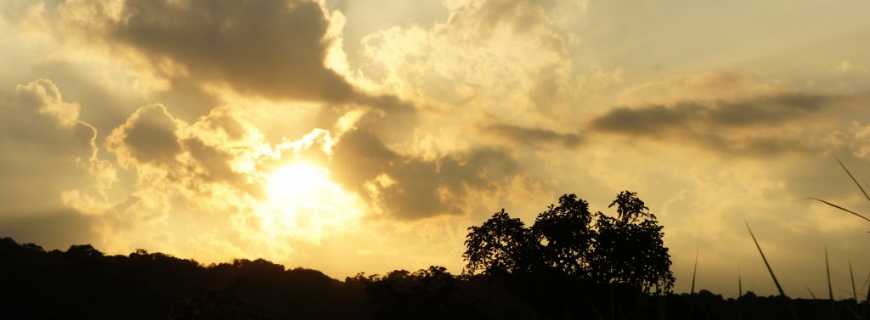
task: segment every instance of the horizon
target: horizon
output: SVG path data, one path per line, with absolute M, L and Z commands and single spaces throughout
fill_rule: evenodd
M 159 254 L 166 255 L 171 258 L 194 262 L 198 267 L 205 268 L 209 268 L 218 267 L 222 265 L 233 265 L 239 262 L 251 262 L 264 261 L 268 263 L 280 266 L 285 271 L 297 271 L 301 270 L 314 271 L 324 275 L 330 279 L 342 282 L 347 282 L 360 276 L 368 278 L 377 277 L 377 278 L 386 277 L 391 273 L 404 271 L 412 273 L 424 271 L 431 267 L 442 267 L 444 266 L 433 265 L 423 268 L 413 270 L 401 269 L 389 270 L 388 272 L 371 274 L 361 273 L 339 277 L 325 273 L 323 271 L 303 266 L 295 266 L 278 263 L 260 258 L 238 258 L 230 260 L 206 263 L 190 258 L 175 256 L 160 252 L 153 252 L 142 249 L 137 249 L 132 252 L 125 254 L 121 253 L 113 254 L 107 254 L 94 247 L 89 244 L 72 244 L 67 250 L 56 249 L 48 250 L 34 243 L 24 243 L 16 242 L 15 239 L 0 237 L 0 240 L 11 240 L 20 246 L 31 245 L 35 245 L 47 253 L 51 253 L 56 251 L 62 253 L 69 253 L 73 248 L 80 249 L 84 246 L 88 246 L 104 255 L 106 257 L 129 257 L 139 254 L 145 254 L 150 255 Z M 668 294 L 685 295 L 697 295 L 705 291 L 714 295 L 718 295 L 725 299 L 735 299 L 739 296 L 725 293 L 712 291 L 705 288 L 696 288 L 695 292 L 672 292 Z M 767 296 L 755 293 L 756 292 L 750 289 L 748 290 L 743 290 L 741 297 L 752 295 L 759 297 L 776 298 L 780 296 L 778 293 L 774 292 Z M 452 272 L 445 267 L 444 271 L 455 277 L 463 276 L 480 277 L 486 277 L 486 275 L 478 274 L 469 274 Z M 794 297 L 799 299 L 826 300 L 815 297 L 804 297 L 796 295 Z M 852 297 L 843 297 L 835 301 L 843 301 L 853 299 Z M 859 292 L 859 296 L 857 302 L 861 302 L 863 292 Z
M 615 213 L 608 205 L 623 189 L 637 192 L 663 227 L 678 293 L 702 288 L 727 297 L 736 296 L 738 273 L 746 290 L 765 296 L 777 293 L 743 221 L 748 221 L 786 293 L 797 298 L 826 292 L 825 251 L 829 255 L 835 298 L 851 297 L 850 268 L 854 269 L 856 286 L 865 293 L 870 279 L 870 223 L 812 198 L 821 199 L 868 216 L 870 202 L 860 188 L 870 182 L 870 38 L 870 2 L 851 0 L 835 4 L 811 0 L 758 2 L 744 0 L 720 4 L 668 1 L 520 0 L 265 0 L 254 2 L 191 0 L 10 0 L 0 4 L 0 142 L 0 236 L 54 250 L 85 243 L 113 256 L 143 249 L 204 263 L 261 258 L 280 265 L 315 269 L 335 279 L 439 265 L 459 275 L 467 231 L 502 209 L 529 225 L 564 193 L 588 200 L 591 212 Z M 697 255 L 697 280 L 692 280 Z

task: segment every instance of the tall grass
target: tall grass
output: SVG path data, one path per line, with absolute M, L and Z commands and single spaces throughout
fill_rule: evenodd
M 757 239 L 748 222 L 749 221 L 745 221 L 746 227 L 750 234 L 769 273 L 781 297 L 785 299 L 789 311 L 792 319 L 798 319 L 797 311 L 794 306 L 789 300 L 788 296 L 786 295 L 766 257 Z
M 815 200 L 840 210 L 858 217 L 870 223 L 870 219 L 865 216 L 859 213 L 841 206 L 825 200 L 817 198 L 809 198 Z
M 742 279 L 740 268 L 738 266 L 738 293 L 736 301 L 737 315 L 737 319 L 740 320 L 742 319 L 742 306 L 740 298 L 743 296 Z
M 827 248 L 825 246 L 825 261 L 826 273 L 827 285 L 829 296 L 830 301 L 833 302 L 834 300 L 833 291 L 832 286 L 830 269 L 829 262 L 829 256 Z
M 854 274 L 852 266 L 850 259 L 848 263 L 852 291 L 853 295 L 853 298 L 856 302 L 857 304 L 858 300 L 857 290 L 856 288 Z
M 868 284 L 867 289 L 867 294 L 865 300 L 865 306 L 864 319 L 870 319 L 870 284 Z M 868 273 L 868 279 L 870 279 L 870 273 Z
M 870 196 L 867 192 L 854 176 L 841 160 L 838 158 L 836 158 L 837 162 L 850 178 L 856 185 L 868 201 L 870 201 Z
M 691 285 L 690 292 L 691 295 L 694 295 L 695 291 L 696 276 L 698 261 L 698 257 L 699 253 L 697 249 L 696 250 L 696 254 L 693 269 Z
M 749 232 L 751 237 L 757 248 L 762 259 L 779 293 L 783 297 L 787 297 L 779 282 L 762 249 L 758 242 L 756 237 L 753 232 L 748 222 L 749 221 L 745 221 L 746 226 Z
M 825 246 L 825 262 L 826 272 L 827 286 L 829 295 L 829 299 L 831 306 L 831 319 L 836 319 L 836 308 L 835 301 L 833 293 L 831 278 L 830 268 L 829 261 L 829 256 L 827 248 Z
M 817 201 L 844 212 L 870 223 L 870 218 L 858 212 L 832 202 L 817 198 L 809 198 Z M 840 166 L 859 190 L 866 200 L 870 201 L 870 196 L 863 186 L 841 160 L 837 158 L 836 160 Z M 865 299 L 865 306 L 864 319 L 870 319 L 870 285 L 868 285 L 866 298 Z M 857 292 L 855 287 L 853 270 L 850 261 L 849 264 L 850 279 L 852 284 L 853 297 L 858 303 Z M 828 275 L 829 281 L 829 291 L 830 289 L 830 275 Z M 827 266 L 827 249 L 826 251 L 826 268 Z
M 817 300 L 817 297 L 812 290 L 808 287 L 806 287 L 806 289 L 810 296 L 813 300 Z
M 825 204 L 857 217 L 870 223 L 870 218 L 862 214 L 855 211 L 825 200 L 818 198 L 809 198 Z M 841 168 L 844 170 L 853 182 L 858 188 L 867 200 L 870 201 L 870 196 L 859 181 L 855 177 L 842 161 L 836 159 Z
M 867 281 L 867 294 L 865 300 L 866 304 L 867 302 L 869 306 L 870 304 L 870 272 L 868 272 Z

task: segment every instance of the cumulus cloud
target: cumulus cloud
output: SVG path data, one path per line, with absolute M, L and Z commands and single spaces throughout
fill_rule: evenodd
M 232 252 L 237 256 L 244 256 L 245 248 L 254 248 L 259 252 L 288 249 L 285 244 L 269 243 L 277 239 L 264 231 L 262 223 L 265 214 L 261 208 L 266 201 L 264 187 L 269 166 L 276 162 L 293 160 L 295 145 L 271 145 L 264 141 L 258 130 L 238 116 L 230 107 L 219 107 L 190 123 L 179 119 L 162 105 L 146 105 L 134 112 L 106 138 L 106 147 L 129 178 L 116 188 L 113 198 L 104 203 L 95 227 L 108 249 L 127 250 L 138 243 L 152 243 L 152 246 L 176 252 L 199 252 L 200 257 L 213 260 L 223 252 Z M 285 230 L 282 234 L 292 233 L 302 234 L 302 230 Z M 68 193 L 68 199 L 80 198 L 78 194 Z M 179 237 L 188 232 L 189 237 Z
M 489 1 L 469 1 L 455 10 L 452 19 L 475 25 L 480 29 L 481 34 L 491 34 L 492 29 L 500 25 L 506 25 L 516 32 L 521 33 L 530 31 L 551 21 L 550 12 L 559 5 L 559 1 L 548 0 L 542 1 L 502 0 L 491 0 Z
M 179 128 L 179 121 L 170 115 L 164 106 L 160 105 L 141 107 L 129 117 L 126 122 L 112 131 L 107 140 L 109 150 L 117 154 L 121 164 L 128 164 L 132 162 L 169 165 L 173 164 L 176 158 L 182 151 L 176 132 Z
M 16 89 L 17 97 L 20 103 L 26 108 L 32 108 L 37 109 L 39 113 L 48 115 L 55 119 L 60 126 L 67 127 L 72 127 L 78 122 L 80 107 L 77 103 L 68 103 L 63 101 L 60 92 L 51 80 L 41 79 L 22 85 L 18 85 Z
M 107 149 L 116 156 L 118 162 L 126 168 L 136 171 L 140 179 L 154 179 L 145 183 L 166 188 L 174 188 L 194 194 L 213 194 L 216 188 L 227 186 L 233 188 L 239 192 L 259 197 L 263 194 L 256 180 L 248 176 L 254 168 L 242 169 L 238 163 L 245 158 L 255 157 L 258 149 L 268 146 L 250 125 L 236 118 L 228 108 L 217 108 L 191 124 L 178 119 L 162 105 L 150 105 L 139 108 L 123 124 L 114 129 L 107 139 Z
M 390 149 L 374 135 L 364 130 L 355 130 L 344 134 L 335 148 L 332 162 L 332 170 L 337 180 L 369 199 L 376 207 L 380 207 L 388 216 L 400 219 L 413 220 L 441 214 L 460 214 L 465 212 L 464 207 L 466 199 L 476 192 L 495 192 L 519 173 L 519 167 L 511 155 L 503 150 L 486 148 L 478 148 L 464 152 L 438 156 L 430 159 L 417 156 L 400 154 Z
M 626 4 L 592 4 L 602 14 L 586 15 L 586 0 L 451 0 L 397 5 L 427 11 L 423 20 L 378 17 L 351 21 L 350 7 L 384 8 L 370 3 L 342 2 L 351 26 L 367 26 L 341 33 L 345 13 L 325 10 L 323 1 L 137 0 L 9 1 L 0 3 L 5 20 L 24 24 L 27 31 L 48 31 L 52 37 L 0 36 L 0 42 L 48 48 L 9 55 L 31 59 L 12 68 L 15 79 L 53 78 L 1 89 L 0 143 L 4 156 L 0 161 L 0 232 L 61 247 L 72 241 L 92 242 L 112 253 L 142 247 L 209 261 L 238 257 L 261 257 L 316 267 L 332 264 L 328 272 L 367 272 L 435 263 L 457 267 L 466 226 L 479 223 L 490 210 L 502 207 L 527 220 L 560 192 L 578 192 L 591 203 L 605 205 L 618 189 L 638 190 L 663 220 L 678 274 L 698 245 L 709 250 L 711 275 L 727 275 L 732 261 L 756 259 L 750 242 L 741 254 L 744 211 L 760 231 L 774 227 L 770 258 L 808 266 L 799 256 L 825 232 L 841 232 L 830 244 L 856 243 L 847 234 L 865 236 L 864 230 L 820 219 L 832 214 L 797 198 L 817 195 L 855 208 L 861 199 L 830 156 L 839 155 L 862 177 L 869 156 L 866 99 L 834 94 L 846 92 L 819 78 L 807 79 L 754 65 L 734 66 L 733 70 L 759 70 L 755 75 L 716 71 L 684 76 L 680 70 L 703 70 L 757 57 L 713 50 L 728 61 L 683 50 L 668 45 L 648 46 L 664 37 L 643 38 L 623 31 L 647 26 L 610 18 L 625 14 Z M 283 170 L 299 164 L 328 167 L 325 197 L 302 200 L 273 189 L 308 189 L 301 181 L 270 181 Z M 861 81 L 859 56 L 846 56 L 823 62 L 823 69 Z M 354 65 L 344 65 L 343 48 L 353 48 Z M 639 10 L 640 16 L 658 17 L 658 10 Z M 833 71 L 832 61 L 848 61 Z M 767 161 L 786 154 L 789 161 Z M 433 15 L 430 6 L 445 6 Z
M 143 81 L 155 77 L 165 83 L 159 86 L 168 86 L 169 97 L 178 100 L 215 101 L 207 91 L 227 87 L 239 95 L 279 100 L 322 102 L 333 104 L 351 103 L 371 106 L 389 111 L 412 109 L 412 105 L 389 94 L 370 93 L 358 87 L 327 64 L 336 47 L 343 21 L 340 13 L 327 11 L 320 1 L 298 0 L 237 1 L 223 0 L 217 1 L 197 0 L 183 1 L 161 0 L 157 1 L 137 0 L 111 1 L 104 0 L 16 3 L 5 13 L 16 12 L 20 15 L 10 15 L 10 19 L 37 29 L 47 30 L 57 38 L 87 47 L 106 48 L 111 58 L 127 62 L 130 67 L 144 69 Z
M 562 15 L 575 17 L 581 13 L 576 2 L 566 1 L 535 1 L 495 0 L 491 1 L 451 1 L 446 4 L 449 11 L 449 19 L 425 29 L 418 26 L 388 28 L 362 38 L 362 49 L 369 63 L 360 66 L 361 73 L 367 78 L 403 93 L 451 108 L 473 105 L 479 109 L 495 109 L 506 116 L 512 115 L 514 110 L 529 104 L 526 93 L 537 89 L 538 75 L 554 66 L 561 71 L 570 69 L 573 62 L 565 57 L 567 48 L 573 41 L 573 37 L 559 31 L 567 26 L 561 20 Z
M 334 36 L 329 34 L 331 16 L 315 1 L 206 1 L 202 0 L 184 1 L 156 1 L 128 0 L 123 3 L 119 19 L 108 24 L 105 37 L 141 51 L 156 68 L 168 61 L 178 66 L 179 70 L 166 70 L 169 77 L 182 79 L 187 76 L 204 83 L 225 83 L 243 94 L 254 94 L 274 98 L 292 98 L 308 100 L 347 101 L 355 94 L 353 86 L 340 75 L 323 64 Z
M 101 237 L 96 231 L 99 220 L 98 216 L 105 209 L 106 193 L 117 178 L 113 165 L 102 158 L 99 152 L 98 130 L 80 117 L 82 105 L 65 99 L 58 87 L 52 80 L 40 79 L 16 86 L 14 91 L 0 90 L 0 150 L 4 156 L 0 161 L 0 218 L 0 232 L 25 241 L 33 241 L 50 248 L 63 248 L 75 243 L 98 243 Z
M 0 130 L 4 133 L 0 138 L 0 147 L 5 155 L 0 162 L 0 172 L 5 177 L 0 183 L 5 191 L 0 196 L 6 198 L 0 210 L 9 212 L 39 210 L 55 210 L 62 206 L 61 192 L 78 188 L 92 181 L 89 177 L 89 173 L 99 173 L 102 181 L 109 184 L 112 179 L 111 168 L 98 158 L 97 131 L 93 126 L 79 119 L 80 104 L 64 100 L 57 86 L 50 80 L 42 79 L 16 86 L 14 92 L 0 91 L 2 98 L 0 102 Z
M 110 1 L 87 0 L 71 2 L 48 2 L 30 6 L 22 4 L 29 20 L 50 30 L 60 39 L 77 32 L 85 46 L 109 49 L 109 55 L 137 67 L 146 66 L 147 71 L 168 82 L 171 87 L 200 90 L 206 87 L 227 87 L 240 95 L 279 100 L 301 100 L 377 107 L 379 116 L 367 117 L 341 138 L 331 154 L 315 152 L 310 145 L 297 150 L 330 164 L 338 181 L 394 217 L 413 219 L 448 213 L 462 213 L 462 202 L 473 193 L 494 189 L 518 173 L 518 166 L 510 154 L 503 150 L 472 145 L 461 150 L 448 150 L 425 156 L 416 150 L 411 138 L 415 133 L 416 114 L 413 106 L 394 95 L 365 93 L 326 63 L 340 38 L 341 14 L 328 12 L 318 1 L 145 1 L 140 0 Z M 150 192 L 177 188 L 187 194 L 210 194 L 226 186 L 254 196 L 261 194 L 256 185 L 264 181 L 253 172 L 270 170 L 269 159 L 282 148 L 258 141 L 233 144 L 228 142 L 248 133 L 233 117 L 216 111 L 188 124 L 163 105 L 150 105 L 137 110 L 106 137 L 106 146 L 121 166 L 136 173 L 137 189 L 134 193 L 145 202 L 156 203 L 168 201 L 146 196 Z M 532 6 L 513 1 L 469 4 L 455 11 L 456 26 L 479 26 L 477 37 L 486 38 L 487 29 L 504 27 L 525 33 L 548 46 L 554 44 L 542 10 L 553 5 Z M 86 198 L 76 193 L 67 193 L 67 198 L 85 204 Z M 258 148 L 273 148 L 271 157 L 257 153 Z M 568 145 L 576 144 L 571 136 L 556 137 Z M 543 132 L 536 132 L 537 138 L 554 140 Z M 325 139 L 317 144 L 332 144 Z

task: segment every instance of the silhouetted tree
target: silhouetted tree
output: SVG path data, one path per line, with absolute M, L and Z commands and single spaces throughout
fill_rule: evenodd
M 531 270 L 534 264 L 533 260 L 538 249 L 529 229 L 525 228 L 524 224 L 519 218 L 511 218 L 503 208 L 480 226 L 473 226 L 468 228 L 469 232 L 465 240 L 466 250 L 463 257 L 467 263 L 464 272 L 471 274 L 483 273 L 487 275 L 522 272 Z
M 532 232 L 536 242 L 540 243 L 542 259 L 545 265 L 558 271 L 573 276 L 586 276 L 589 264 L 588 257 L 591 252 L 591 245 L 595 235 L 594 230 L 590 229 L 591 216 L 588 203 L 574 194 L 567 194 L 560 197 L 557 205 L 550 205 L 547 210 L 539 214 L 532 228 Z
M 590 227 L 593 219 L 587 202 L 573 194 L 567 194 L 560 197 L 557 204 L 548 206 L 547 210 L 539 214 L 532 228 L 526 228 L 521 220 L 509 216 L 503 209 L 479 226 L 470 227 L 465 243 L 466 250 L 463 256 L 466 262 L 465 273 L 491 275 L 548 270 L 579 279 L 586 279 L 603 284 L 622 284 L 634 287 L 644 292 L 670 292 L 675 281 L 670 268 L 671 262 L 668 250 L 664 245 L 662 227 L 635 192 L 622 191 L 608 207 L 616 207 L 617 216 L 613 217 L 597 212 L 594 228 Z
M 597 232 L 590 266 L 595 280 L 605 283 L 622 283 L 638 287 L 645 293 L 654 292 L 658 293 L 671 291 L 675 280 L 670 270 L 671 262 L 668 248 L 664 246 L 662 228 L 654 216 L 634 192 L 622 191 L 608 207 L 617 206 L 617 217 L 611 217 L 599 212 L 597 216 L 596 228 Z
M 67 250 L 66 254 L 70 256 L 84 259 L 91 258 L 98 258 L 103 256 L 103 253 L 97 250 L 89 244 L 83 245 L 73 245 Z

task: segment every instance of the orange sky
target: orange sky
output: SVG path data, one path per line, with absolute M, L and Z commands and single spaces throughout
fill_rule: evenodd
M 0 234 L 58 249 L 87 242 L 109 253 L 128 253 L 139 247 L 209 262 L 261 257 L 290 266 L 317 268 L 335 277 L 443 265 L 458 274 L 466 229 L 502 208 L 528 222 L 562 193 L 576 193 L 602 212 L 620 190 L 637 191 L 665 227 L 666 243 L 671 249 L 678 290 L 687 290 L 695 250 L 700 251 L 698 286 L 733 296 L 739 269 L 746 288 L 764 294 L 774 292 L 742 222 L 750 221 L 788 293 L 824 292 L 824 246 L 830 251 L 838 297 L 847 297 L 849 260 L 862 280 L 870 268 L 868 224 L 806 199 L 818 196 L 866 213 L 870 207 L 834 160 L 840 157 L 860 179 L 870 182 L 870 4 L 865 1 L 730 1 L 723 4 L 679 1 L 513 0 L 264 0 L 255 2 L 190 0 L 13 0 L 0 3 L 0 204 Z

